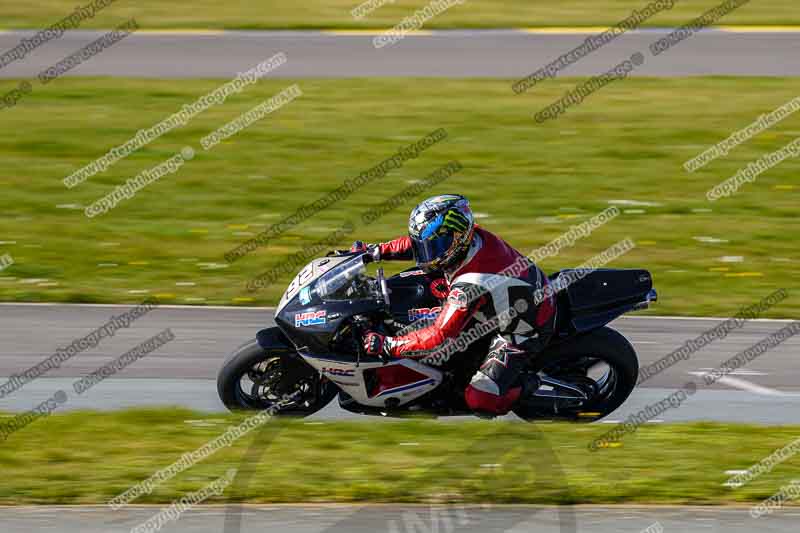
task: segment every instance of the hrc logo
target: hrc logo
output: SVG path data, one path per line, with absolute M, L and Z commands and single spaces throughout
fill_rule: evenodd
M 408 309 L 408 317 L 411 322 L 418 320 L 432 320 L 436 318 L 441 311 L 441 306 L 436 306 L 438 307 L 426 308 Z
M 320 310 L 322 311 L 299 313 L 294 315 L 295 327 L 309 326 L 314 325 L 321 325 L 326 323 L 326 310 Z
M 324 374 L 328 374 L 334 376 L 350 377 L 354 377 L 355 370 L 349 369 L 329 368 L 325 367 L 320 370 L 320 373 Z

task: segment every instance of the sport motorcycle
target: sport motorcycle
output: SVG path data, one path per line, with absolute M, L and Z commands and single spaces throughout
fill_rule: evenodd
M 369 276 L 365 254 L 339 251 L 311 261 L 296 276 L 283 294 L 274 316 L 276 326 L 258 331 L 255 339 L 242 345 L 225 360 L 217 379 L 219 397 L 229 410 L 270 410 L 275 415 L 307 416 L 322 409 L 337 396 L 341 408 L 354 413 L 385 416 L 452 416 L 473 414 L 464 401 L 464 391 L 486 356 L 493 335 L 488 335 L 442 357 L 385 359 L 365 354 L 361 338 L 367 330 L 394 336 L 433 323 L 447 296 L 448 286 L 443 276 L 411 268 L 386 279 L 382 267 Z M 555 293 L 557 313 L 554 334 L 543 351 L 529 355 L 519 378 L 523 392 L 511 411 L 525 420 L 595 421 L 611 413 L 627 399 L 637 383 L 638 357 L 630 342 L 608 324 L 625 313 L 646 308 L 657 299 L 649 271 L 639 269 L 565 270 L 549 275 L 550 284 L 564 288 Z

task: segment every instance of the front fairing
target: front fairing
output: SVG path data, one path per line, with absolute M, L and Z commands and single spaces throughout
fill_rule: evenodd
M 331 342 L 344 321 L 355 315 L 375 313 L 381 309 L 381 302 L 374 300 L 351 300 L 317 305 L 311 304 L 305 305 L 296 300 L 289 303 L 275 318 L 276 323 L 297 348 L 313 353 L 322 354 L 330 352 L 331 348 Z
M 357 314 L 369 314 L 382 309 L 383 302 L 375 280 L 367 276 L 363 259 L 361 255 L 323 258 L 314 260 L 301 270 L 287 289 L 276 312 L 275 322 L 298 349 L 305 349 L 314 353 L 327 353 L 330 349 L 331 341 L 344 320 Z

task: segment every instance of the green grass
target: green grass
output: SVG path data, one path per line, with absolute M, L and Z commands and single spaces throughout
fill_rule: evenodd
M 798 437 L 798 427 L 763 427 L 706 423 L 648 426 L 625 438 L 622 446 L 589 453 L 587 443 L 609 427 L 600 425 L 530 424 L 499 422 L 444 423 L 433 421 L 314 423 L 273 421 L 166 482 L 134 503 L 165 503 L 204 486 L 231 468 L 254 472 L 249 483 L 234 483 L 217 502 L 408 502 L 457 501 L 491 503 L 565 504 L 570 503 L 657 503 L 714 504 L 758 501 L 770 496 L 783 485 L 800 476 L 800 463 L 792 459 L 736 491 L 724 486 L 727 470 L 746 469 Z M 217 437 L 242 417 L 204 414 L 181 410 L 153 409 L 110 413 L 82 412 L 52 415 L 14 434 L 0 446 L 0 464 L 5 478 L 0 487 L 0 504 L 102 504 Z M 256 438 L 259 453 L 245 453 Z M 204 421 L 203 426 L 186 421 Z
M 115 26 L 133 16 L 142 28 L 209 28 L 242 29 L 319 28 L 385 28 L 393 26 L 428 4 L 430 0 L 399 0 L 383 6 L 360 20 L 355 20 L 350 13 L 363 0 L 310 0 L 303 2 L 233 0 L 225 3 L 211 0 L 162 1 L 156 0 L 138 0 L 134 2 L 117 2 L 81 24 L 82 28 L 107 28 Z M 634 9 L 642 10 L 650 0 L 596 0 L 589 3 L 585 0 L 467 0 L 429 21 L 424 28 L 483 28 L 541 26 L 579 26 L 612 25 L 628 17 Z M 74 12 L 75 7 L 89 2 L 69 0 L 42 0 L 36 2 L 14 3 L 4 6 L 2 24 L 3 28 L 43 28 Z M 725 17 L 721 22 L 726 24 L 772 25 L 800 24 L 800 16 L 795 0 L 766 0 L 751 2 Z M 721 0 L 676 0 L 674 7 L 659 14 L 646 22 L 644 26 L 663 26 L 680 25 L 719 4 Z
M 415 198 L 367 227 L 360 224 L 359 215 L 450 160 L 458 159 L 465 168 L 429 194 L 453 191 L 468 194 L 481 223 L 527 253 L 621 199 L 656 203 L 645 207 L 624 206 L 620 216 L 541 265 L 548 271 L 575 266 L 629 235 L 639 245 L 610 266 L 649 268 L 662 298 L 653 311 L 659 314 L 727 315 L 781 287 L 796 290 L 800 277 L 797 160 L 789 160 L 746 185 L 733 197 L 708 203 L 704 192 L 763 154 L 781 147 L 800 135 L 800 113 L 689 176 L 681 167 L 683 162 L 799 94 L 800 82 L 794 79 L 695 78 L 691 79 L 631 79 L 606 87 L 555 121 L 536 125 L 531 115 L 569 90 L 577 80 L 550 81 L 520 96 L 512 93 L 509 80 L 376 79 L 298 81 L 305 95 L 208 152 L 200 150 L 199 139 L 292 83 L 284 80 L 263 81 L 207 112 L 72 190 L 65 189 L 61 179 L 220 85 L 221 81 L 163 81 L 124 79 L 65 79 L 36 90 L 14 108 L 1 111 L 6 135 L 0 138 L 0 255 L 10 252 L 16 263 L 0 273 L 0 301 L 137 302 L 149 293 L 171 303 L 275 305 L 291 275 L 252 295 L 245 290 L 246 281 L 286 260 L 286 256 L 326 236 L 348 219 L 357 223 L 353 236 L 370 242 L 402 235 Z M 225 252 L 434 129 L 444 127 L 450 136 L 417 158 L 281 236 L 277 241 L 227 266 Z M 170 157 L 187 144 L 200 153 L 175 174 L 164 177 L 102 217 L 87 219 L 80 208 L 109 193 L 115 186 Z M 792 296 L 766 314 L 773 317 L 800 317 L 800 301 Z M 724 256 L 743 256 L 743 262 L 722 262 Z M 714 244 L 696 240 L 704 236 L 725 240 Z M 0 90 L 8 90 L 17 82 L 4 81 Z

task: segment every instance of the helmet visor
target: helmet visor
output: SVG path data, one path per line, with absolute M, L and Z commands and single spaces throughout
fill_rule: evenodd
M 427 239 L 422 239 L 411 237 L 412 247 L 415 258 L 418 266 L 428 265 L 445 256 L 452 246 L 454 241 L 454 236 L 451 234 L 446 234 Z

